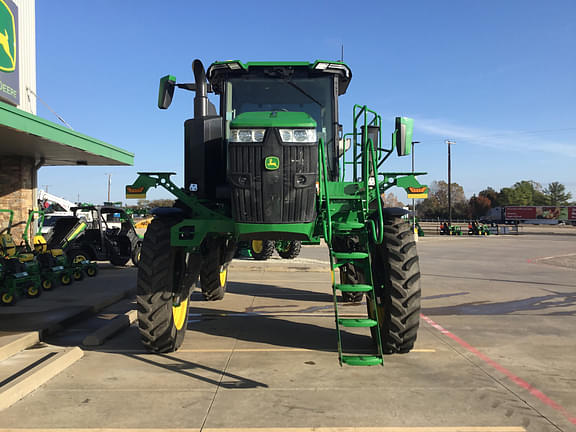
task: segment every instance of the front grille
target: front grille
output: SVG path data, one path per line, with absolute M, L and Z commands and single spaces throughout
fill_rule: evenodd
M 315 217 L 316 183 L 318 176 L 318 144 L 287 144 L 281 142 L 276 130 L 268 130 L 263 143 L 229 143 L 229 178 L 232 188 L 232 203 L 233 215 L 236 221 L 248 223 L 303 223 L 313 221 Z M 276 170 L 268 170 L 264 168 L 264 159 L 269 156 L 277 156 L 281 166 Z

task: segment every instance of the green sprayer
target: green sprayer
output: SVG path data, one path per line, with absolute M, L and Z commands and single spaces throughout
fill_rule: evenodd
M 229 265 L 235 254 L 238 242 L 258 239 L 297 240 L 305 244 L 320 244 L 322 238 L 330 251 L 337 346 L 340 364 L 357 365 L 379 365 L 385 353 L 405 353 L 411 350 L 417 337 L 420 306 L 420 271 L 413 231 L 403 209 L 385 207 L 381 196 L 394 185 L 406 189 L 410 197 L 423 197 L 428 190 L 414 178 L 421 173 L 382 172 L 381 167 L 395 149 L 400 157 L 411 153 L 413 120 L 397 116 L 390 146 L 383 146 L 381 117 L 364 105 L 354 105 L 352 131 L 345 134 L 339 120 L 338 97 L 345 94 L 351 80 L 351 69 L 342 62 L 215 62 L 206 70 L 199 59 L 193 62 L 194 83 L 178 83 L 172 75 L 160 79 L 158 107 L 168 109 L 176 87 L 194 92 L 194 118 L 185 121 L 184 187 L 175 186 L 168 172 L 142 172 L 134 183 L 126 187 L 126 198 L 145 198 L 148 189 L 161 186 L 178 198 L 172 208 L 158 208 L 143 241 L 137 286 L 139 332 L 144 344 L 154 352 L 170 352 L 178 349 L 185 335 L 191 291 L 197 282 L 207 300 L 221 300 L 226 292 Z M 369 330 L 375 343 L 375 351 L 361 355 L 348 353 L 342 345 L 341 331 L 348 327 L 363 327 Z M 364 318 L 340 318 L 339 301 L 360 301 L 365 296 L 368 309 Z M 207 93 L 214 93 L 220 100 L 218 109 L 208 100 Z M 338 268 L 340 282 L 333 280 Z

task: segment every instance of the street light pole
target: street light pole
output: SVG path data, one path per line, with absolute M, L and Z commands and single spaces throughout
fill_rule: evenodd
M 107 196 L 107 202 L 110 202 L 111 183 L 111 178 L 112 174 L 111 173 L 107 173 L 108 179 Z
M 421 142 L 417 141 L 413 141 L 412 144 L 412 175 L 414 175 L 415 169 L 415 144 L 419 144 Z M 415 200 L 413 197 L 412 201 L 413 215 L 413 232 L 417 231 L 416 230 L 416 219 L 415 204 Z
M 449 223 L 449 227 L 451 227 L 452 221 L 452 214 L 451 191 L 451 150 L 450 146 L 457 143 L 453 142 L 455 141 L 446 140 L 446 143 L 448 147 L 448 203 L 449 217 L 448 221 Z

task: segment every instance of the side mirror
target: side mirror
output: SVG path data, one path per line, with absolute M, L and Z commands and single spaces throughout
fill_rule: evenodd
M 412 148 L 412 144 L 413 128 L 414 120 L 406 117 L 396 117 L 395 122 L 395 131 L 392 138 L 392 147 L 396 146 L 398 156 L 405 156 L 411 154 Z
M 160 78 L 158 101 L 158 108 L 163 109 L 167 109 L 171 104 L 173 96 L 176 83 L 176 77 L 169 75 Z
M 349 150 L 351 147 L 351 138 L 348 138 L 344 139 L 339 139 L 338 144 L 338 156 L 339 158 L 343 156 L 345 152 Z

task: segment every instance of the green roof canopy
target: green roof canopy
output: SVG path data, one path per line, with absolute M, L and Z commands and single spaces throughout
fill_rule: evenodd
M 78 165 L 134 165 L 134 154 L 96 139 L 64 127 L 1 102 L 0 103 L 0 156 L 18 156 L 31 157 L 38 161 L 43 160 L 45 166 Z

